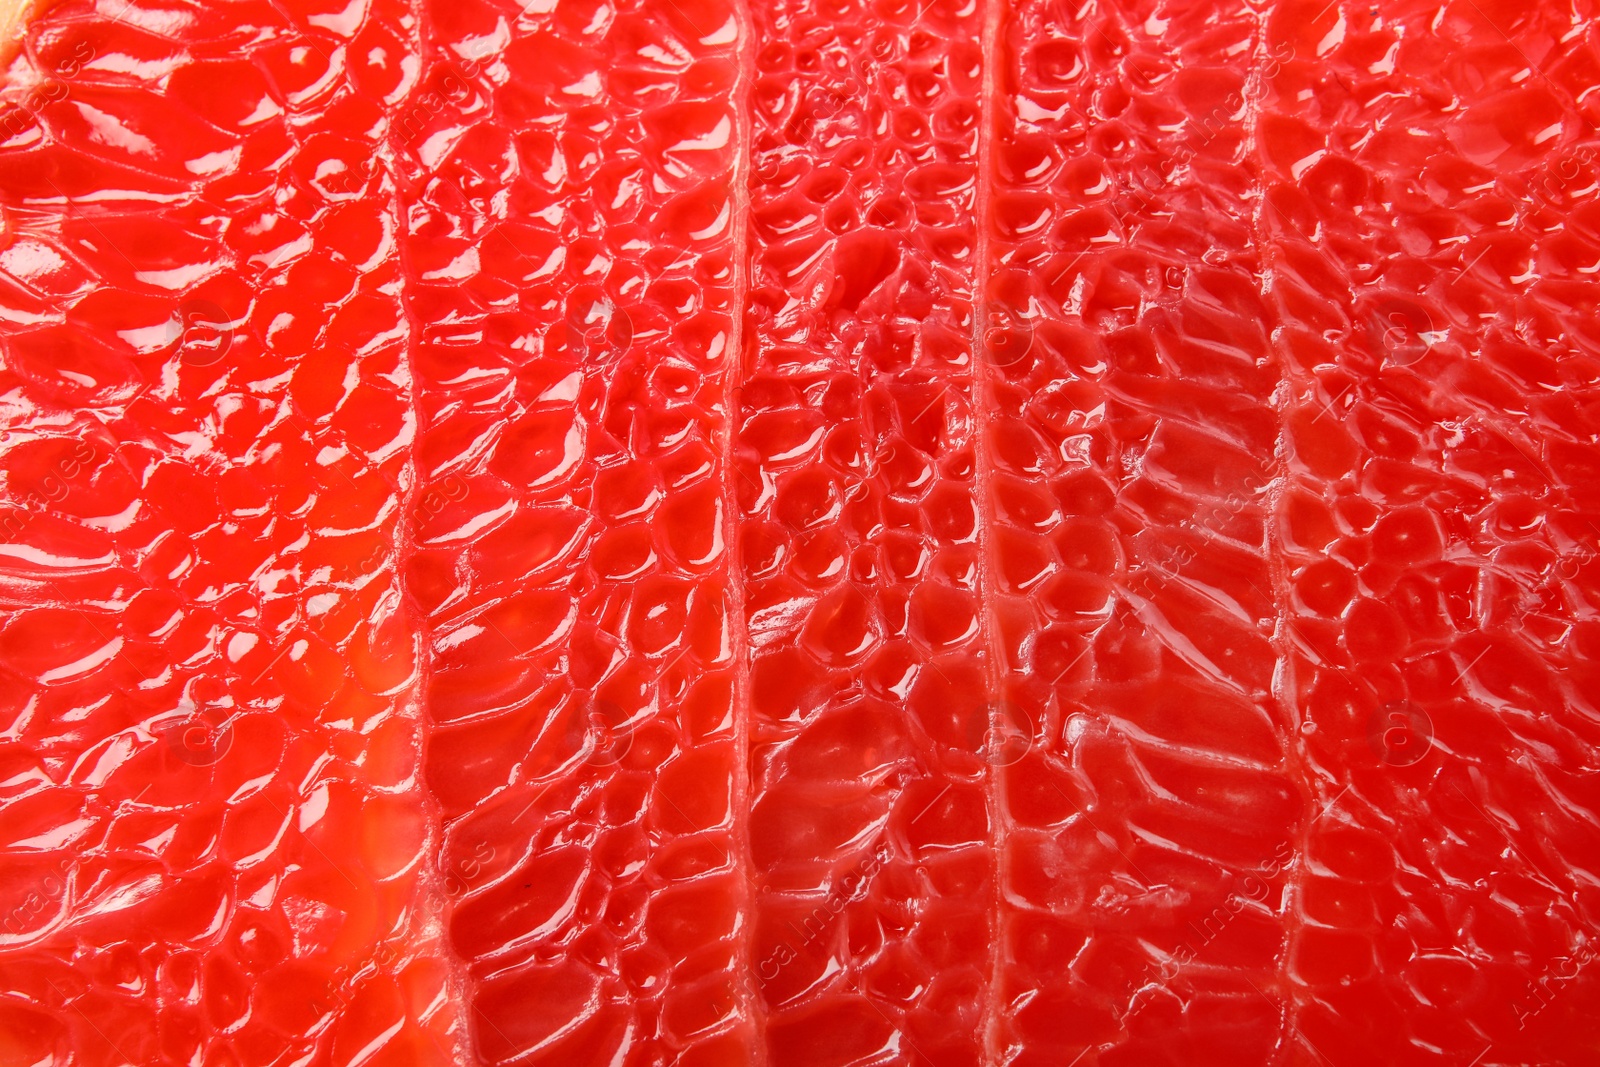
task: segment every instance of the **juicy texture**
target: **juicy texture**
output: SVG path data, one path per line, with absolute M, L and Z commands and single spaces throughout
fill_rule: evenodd
M 1596 33 L 1589 10 L 1487 2 L 1277 3 L 607 0 L 199 3 L 67 0 L 30 24 L 0 102 L 0 1064 L 1353 1064 L 1574 1065 L 1593 1060 L 1600 518 Z
M 1069 20 L 1051 3 L 1017 6 L 999 52 L 1004 79 L 993 159 L 985 341 L 994 522 L 992 557 L 1008 707 L 1041 741 L 1001 774 L 1005 820 L 1000 1043 L 1015 1064 L 1063 1063 L 1091 1047 L 1108 1063 L 1263 1063 L 1276 1044 L 1277 1010 L 1268 999 L 1284 938 L 1278 908 L 1304 810 L 1292 759 L 1295 720 L 1274 691 L 1276 582 L 1268 541 L 1279 420 L 1274 406 L 1282 369 L 1272 349 L 1254 221 L 1259 187 L 1248 126 L 1232 120 L 1244 106 L 1250 67 L 1225 60 L 1257 46 L 1258 18 L 1245 4 L 1199 7 L 1154 20 L 1144 4 L 1107 4 Z
M 392 180 L 380 172 L 350 177 L 377 149 L 369 128 L 381 86 L 402 83 L 405 11 L 378 4 L 362 19 L 264 4 L 174 13 L 182 32 L 141 8 L 116 21 L 67 3 L 35 30 L 10 72 L 0 183 L 8 240 L 0 259 L 5 317 L 5 544 L 0 559 L 6 748 L 4 906 L 0 924 L 0 1052 L 8 1063 L 289 1062 L 383 1049 L 383 1062 L 449 1063 L 458 1037 L 437 944 L 437 910 L 418 889 L 435 841 L 418 784 L 416 623 L 402 591 L 396 528 L 413 480 L 409 329 L 399 311 Z
M 1282 60 L 1265 86 L 1260 138 L 1283 349 L 1291 353 L 1285 483 L 1278 519 L 1290 597 L 1285 681 L 1303 713 L 1312 792 L 1330 813 L 1309 827 L 1297 872 L 1282 990 L 1287 1043 L 1312 1046 L 1338 1062 L 1402 1059 L 1425 1046 L 1466 1063 L 1577 1063 L 1592 1057 L 1594 976 L 1578 966 L 1595 928 L 1593 783 L 1594 691 L 1580 662 L 1592 645 L 1596 511 L 1595 327 L 1575 309 L 1593 305 L 1597 285 L 1584 271 L 1600 249 L 1581 191 L 1594 185 L 1595 112 L 1577 101 L 1593 85 L 1594 37 L 1567 13 L 1510 5 L 1394 6 L 1337 24 L 1310 4 L 1275 12 L 1265 46 Z M 1290 106 L 1307 86 L 1315 104 Z
M 432 656 L 425 702 L 430 729 L 426 780 L 442 811 L 452 947 L 462 962 L 481 1061 L 745 1063 L 753 1043 L 738 924 L 746 886 L 734 824 L 744 746 L 733 711 L 735 639 L 729 592 L 723 380 L 734 343 L 735 12 L 724 4 L 569 5 L 534 23 L 517 4 L 446 2 L 429 7 L 423 77 L 394 129 L 408 171 L 403 248 L 414 279 L 406 304 L 418 326 L 419 476 L 424 487 L 408 578 L 426 617 Z
M 753 958 L 774 1064 L 798 1067 L 913 1056 L 939 1063 L 975 1062 L 982 1050 L 993 890 L 984 742 L 988 716 L 978 528 L 972 347 L 980 18 L 970 5 L 858 5 L 823 14 L 804 4 L 776 4 L 756 12 L 757 74 L 753 89 L 750 272 L 744 377 L 738 393 L 737 480 L 745 603 L 750 635 L 750 824 L 755 901 Z

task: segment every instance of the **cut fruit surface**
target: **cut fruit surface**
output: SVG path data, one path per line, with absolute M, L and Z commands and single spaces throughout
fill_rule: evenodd
M 402 270 L 393 250 L 394 181 L 366 165 L 378 149 L 369 117 L 383 108 L 379 83 L 403 79 L 406 13 L 380 2 L 359 19 L 321 30 L 318 11 L 258 5 L 189 13 L 181 36 L 164 35 L 152 11 L 117 20 L 68 2 L 35 27 L 11 71 L 0 163 L 6 406 L 1 662 L 6 736 L 5 850 L 0 872 L 0 1023 L 6 1063 L 131 1064 L 217 1062 L 452 1062 L 463 1037 L 439 952 L 439 900 L 425 889 L 437 840 L 418 779 L 419 656 L 416 618 L 402 584 L 403 502 L 414 484 L 410 330 L 397 302 Z
M 747 884 L 741 826 L 744 726 L 733 714 L 739 642 L 731 613 L 725 401 L 730 354 L 737 348 L 734 94 L 739 76 L 735 9 L 718 3 L 567 9 L 510 37 L 494 31 L 518 19 L 520 4 L 447 2 L 428 10 L 423 72 L 394 133 L 408 178 L 401 251 L 414 276 L 405 303 L 418 329 L 419 515 L 407 577 L 425 615 L 432 656 L 425 701 L 429 740 L 424 781 L 441 808 L 451 948 L 466 969 L 465 994 L 482 1061 L 748 1063 L 754 1042 L 740 925 Z
M 735 442 L 743 590 L 749 637 L 753 958 L 774 1065 L 850 1064 L 916 1056 L 935 1063 L 976 1063 L 983 1054 L 994 895 L 986 734 L 990 717 L 982 594 L 973 363 L 976 174 L 980 136 L 981 12 L 968 4 L 860 5 L 826 12 L 799 2 L 757 10 L 746 346 Z
M 365 0 L 62 0 L 30 19 L 0 87 L 0 1067 L 415 1065 L 1416 1065 L 1586 1067 L 1596 1059 L 1600 734 L 1600 171 L 1600 41 L 1591 10 L 1505 3 L 844 0 Z
M 1285 886 L 1307 814 L 1296 763 L 1296 716 L 1276 687 L 1278 580 L 1269 523 L 1277 480 L 1281 356 L 1274 350 L 1256 222 L 1260 185 L 1249 127 L 1236 122 L 1252 67 L 1227 60 L 1258 47 L 1259 17 L 1247 4 L 1205 6 L 1147 22 L 1139 5 L 1110 4 L 1064 20 L 1053 4 L 1018 4 L 999 50 L 1000 71 L 1015 90 L 1001 100 L 992 159 L 984 349 L 994 532 L 990 556 L 1007 706 L 1039 742 L 1002 771 L 999 1043 L 1016 1064 L 1063 1063 L 1092 1046 L 1107 1064 L 1267 1063 L 1280 1044 L 1279 1010 L 1263 993 L 1273 988 L 1287 933 Z
M 1279 996 L 1289 1031 L 1337 1062 L 1402 1060 L 1424 1045 L 1461 1062 L 1577 1063 L 1594 1056 L 1593 977 L 1574 962 L 1591 951 L 1597 904 L 1589 873 L 1600 839 L 1590 813 L 1594 696 L 1581 664 L 1598 589 L 1590 564 L 1600 531 L 1591 480 L 1579 474 L 1600 459 L 1593 415 L 1594 323 L 1573 310 L 1593 303 L 1596 284 L 1575 265 L 1599 235 L 1579 212 L 1595 137 L 1571 80 L 1593 55 L 1566 16 L 1543 10 L 1402 5 L 1348 24 L 1341 47 L 1314 54 L 1336 23 L 1310 3 L 1274 13 L 1267 48 L 1289 58 L 1265 85 L 1259 135 L 1268 206 L 1263 213 L 1289 367 L 1284 482 L 1278 516 L 1286 588 L 1284 686 L 1301 712 L 1309 787 L 1322 816 L 1305 831 Z M 1294 102 L 1305 86 L 1327 84 L 1311 106 Z

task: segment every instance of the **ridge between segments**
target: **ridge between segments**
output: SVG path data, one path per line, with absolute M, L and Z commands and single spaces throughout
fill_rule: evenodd
M 735 1003 L 755 1031 L 750 1067 L 765 1067 L 768 1061 L 765 1014 L 754 984 L 755 920 L 753 873 L 754 861 L 750 835 L 751 812 L 750 745 L 750 664 L 747 603 L 739 544 L 740 527 L 735 470 L 741 388 L 747 374 L 744 327 L 753 250 L 750 241 L 750 181 L 753 134 L 752 121 L 755 62 L 754 23 L 748 0 L 733 0 L 738 38 L 738 70 L 733 96 L 736 151 L 731 179 L 734 259 L 730 308 L 730 338 L 723 383 L 724 428 L 722 477 L 724 544 L 727 554 L 728 623 L 734 660 L 731 692 L 735 761 L 731 794 L 733 850 L 741 868 L 742 892 L 736 906 L 741 926 L 735 951 Z
M 1294 854 L 1300 861 L 1286 870 L 1279 914 L 1283 937 L 1273 991 L 1259 991 L 1279 1009 L 1281 1024 L 1270 1067 L 1289 1061 L 1295 1042 L 1298 1001 L 1287 976 L 1289 959 L 1296 942 L 1293 918 L 1298 903 L 1311 825 L 1321 804 L 1307 772 L 1306 756 L 1300 747 L 1302 718 L 1296 706 L 1290 625 L 1290 585 L 1282 544 L 1280 509 L 1288 487 L 1288 412 L 1292 401 L 1288 356 L 1278 339 L 1281 323 L 1274 297 L 1274 245 L 1268 220 L 1266 169 L 1259 134 L 1270 21 L 1278 8 L 1277 0 L 1251 5 L 1257 25 L 1245 94 L 1244 136 L 1256 174 L 1257 196 L 1251 215 L 1251 234 L 1261 256 L 1261 288 L 1270 350 L 1276 359 L 1280 376 L 1271 403 L 1277 422 L 1271 473 L 1266 492 L 1262 547 L 1270 579 L 1274 620 L 1270 642 L 1275 658 L 1271 693 L 1287 733 L 1284 746 L 1288 775 L 1305 805 L 1297 830 Z
M 455 1041 L 452 1051 L 457 1064 L 476 1063 L 473 1040 L 472 1004 L 465 962 L 453 949 L 448 929 L 454 908 L 439 861 L 443 858 L 445 824 L 443 807 L 428 784 L 426 771 L 432 727 L 427 698 L 433 673 L 432 631 L 427 613 L 411 588 L 409 563 L 416 553 L 415 525 L 423 487 L 418 452 L 423 427 L 417 355 L 423 341 L 424 324 L 412 306 L 410 286 L 416 275 L 406 234 L 408 195 L 421 178 L 406 167 L 405 143 L 397 133 L 396 119 L 405 113 L 415 93 L 426 84 L 430 61 L 436 50 L 428 32 L 423 0 L 406 0 L 413 25 L 408 28 L 420 62 L 412 84 L 386 110 L 381 152 L 394 187 L 390 204 L 394 213 L 396 254 L 400 261 L 399 308 L 408 328 L 404 357 L 412 432 L 409 462 L 410 484 L 403 487 L 396 527 L 395 556 L 397 563 L 396 587 L 414 623 L 418 654 L 414 696 L 409 702 L 417 729 L 416 789 L 427 826 L 428 862 L 422 863 L 418 883 L 426 899 L 426 933 L 438 941 L 438 953 L 445 965 Z
M 990 273 L 991 157 L 997 85 L 996 56 L 1006 0 L 985 0 L 980 45 L 982 70 L 975 201 L 976 246 L 974 251 L 972 365 L 975 511 L 978 552 L 977 597 L 983 632 L 987 721 L 984 737 L 986 747 L 999 744 L 1004 728 L 1004 684 L 999 656 L 1003 653 L 993 609 L 993 523 L 992 468 L 986 448 L 988 435 L 987 362 L 983 359 Z M 1003 908 L 1006 879 L 1006 840 L 1002 784 L 1005 771 L 999 760 L 991 760 L 986 787 L 986 806 L 994 864 L 990 922 L 990 979 L 983 1011 L 983 1051 L 985 1067 L 996 1067 L 1003 1062 L 1000 1033 L 1004 947 Z

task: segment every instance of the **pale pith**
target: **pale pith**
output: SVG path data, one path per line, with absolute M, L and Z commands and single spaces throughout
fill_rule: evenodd
M 9 57 L 11 49 L 24 30 L 28 15 L 34 7 L 34 0 L 0 0 L 0 57 Z

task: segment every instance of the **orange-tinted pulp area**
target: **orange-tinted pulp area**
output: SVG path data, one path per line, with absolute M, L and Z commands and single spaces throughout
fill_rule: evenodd
M 1437 3 L 692 0 L 63 0 L 29 24 L 0 100 L 0 1067 L 532 1065 L 1422 1065 L 1580 1067 L 1600 1057 L 1600 671 L 1600 36 L 1590 4 Z

